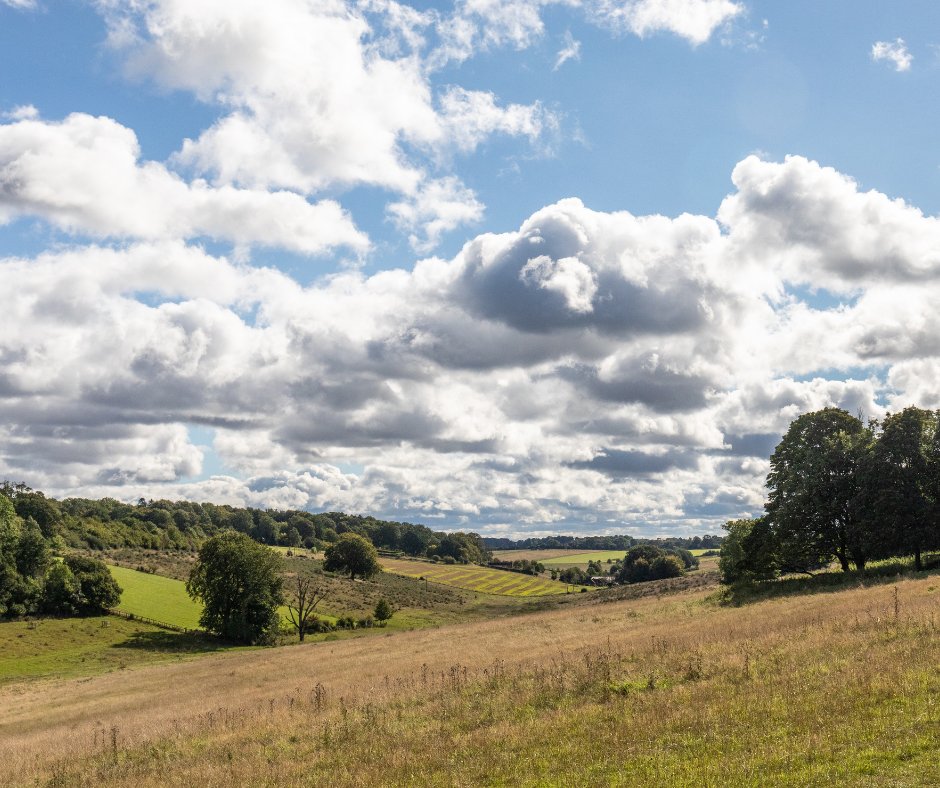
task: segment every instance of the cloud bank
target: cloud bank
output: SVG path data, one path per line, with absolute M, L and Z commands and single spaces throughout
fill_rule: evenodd
M 771 163 L 751 156 L 734 167 L 734 188 L 714 217 L 685 214 L 673 218 L 593 211 L 574 198 L 544 207 L 511 232 L 477 235 L 453 259 L 425 258 L 406 270 L 335 273 L 305 286 L 285 273 L 213 254 L 189 243 L 135 232 L 136 241 L 122 246 L 88 245 L 0 261 L 3 280 L 17 285 L 0 293 L 1 473 L 58 493 L 207 498 L 256 504 L 364 511 L 497 533 L 558 530 L 692 532 L 760 509 L 768 452 L 791 419 L 807 410 L 834 404 L 870 416 L 911 403 L 936 406 L 940 327 L 933 305 L 940 296 L 937 220 L 878 192 L 862 192 L 848 176 L 798 156 Z M 186 427 L 210 429 L 213 451 L 229 472 L 199 480 L 206 453 Z

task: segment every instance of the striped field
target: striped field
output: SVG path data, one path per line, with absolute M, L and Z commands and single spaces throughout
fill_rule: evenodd
M 532 597 L 566 593 L 573 586 L 539 577 L 482 567 L 477 565 L 458 565 L 436 564 L 428 562 L 383 558 L 379 561 L 385 571 L 416 578 L 424 578 L 431 582 L 453 586 L 482 593 L 509 596 Z

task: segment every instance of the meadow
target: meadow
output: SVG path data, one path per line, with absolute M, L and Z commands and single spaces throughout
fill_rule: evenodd
M 713 588 L 593 604 L 594 595 L 574 595 L 572 605 L 530 615 L 383 636 L 381 641 L 349 641 L 211 655 L 198 660 L 118 671 L 84 680 L 0 687 L 0 754 L 11 782 L 68 785 L 373 785 L 377 784 L 426 785 L 762 785 L 929 786 L 940 782 L 940 577 L 936 575 L 852 582 L 852 586 L 734 605 Z
M 576 587 L 542 577 L 484 567 L 476 565 L 440 564 L 424 561 L 383 558 L 379 561 L 385 571 L 414 578 L 423 578 L 430 582 L 452 586 L 480 593 L 507 596 L 530 597 L 570 593 L 571 589 Z
M 118 566 L 109 565 L 109 570 L 123 590 L 117 610 L 137 616 L 142 616 L 177 627 L 194 630 L 199 628 L 199 620 L 202 610 L 201 604 L 190 598 L 182 581 L 171 578 Z

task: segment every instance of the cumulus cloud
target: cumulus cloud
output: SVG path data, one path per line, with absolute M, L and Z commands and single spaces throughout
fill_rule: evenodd
M 540 209 L 512 232 L 479 235 L 450 260 L 428 257 L 407 270 L 339 273 L 304 286 L 279 270 L 247 266 L 177 241 L 143 241 L 122 247 L 89 246 L 0 261 L 0 277 L 18 286 L 0 291 L 0 473 L 64 494 L 207 498 L 252 504 L 368 511 L 408 520 L 496 529 L 515 522 L 516 532 L 578 528 L 642 532 L 714 529 L 723 519 L 759 512 L 768 453 L 793 417 L 831 404 L 874 418 L 905 404 L 934 405 L 940 361 L 940 330 L 932 306 L 940 296 L 940 274 L 928 256 L 936 220 L 876 192 L 861 193 L 850 178 L 803 158 L 776 163 L 747 159 L 735 169 L 736 189 L 715 217 L 684 215 L 672 218 L 592 211 L 573 198 Z M 192 423 L 214 430 L 211 450 L 239 475 L 197 480 L 206 451 L 187 437 Z M 812 267 L 834 291 L 853 294 L 844 303 L 825 307 L 803 299 L 800 288 Z
M 59 122 L 40 121 L 34 111 L 17 110 L 15 122 L 0 125 L 0 222 L 24 215 L 36 215 L 69 232 L 100 237 L 159 239 L 206 237 L 245 246 L 257 245 L 276 246 L 303 253 L 320 253 L 337 246 L 347 246 L 362 252 L 368 247 L 368 239 L 334 200 L 311 203 L 296 193 L 239 189 L 231 186 L 213 187 L 201 180 L 188 183 L 160 163 L 142 161 L 135 132 L 108 118 L 76 113 Z
M 873 44 L 871 50 L 871 57 L 873 61 L 885 61 L 892 65 L 897 72 L 910 71 L 914 57 L 908 50 L 904 40 L 899 37 L 892 42 L 886 41 L 878 41 Z
M 693 45 L 704 44 L 717 29 L 745 11 L 742 4 L 728 0 L 594 0 L 588 3 L 592 19 L 619 32 L 629 32 L 641 37 L 660 32 L 669 32 L 686 39 Z
M 454 175 L 424 183 L 407 199 L 389 205 L 389 213 L 396 225 L 409 234 L 409 242 L 417 252 L 430 252 L 438 243 L 443 235 L 461 225 L 478 222 L 482 218 L 484 210 L 473 191 L 465 186 Z
M 444 24 L 438 11 L 422 12 L 390 0 L 347 3 L 340 0 L 274 0 L 268 3 L 183 3 L 171 0 L 142 4 L 107 2 L 98 4 L 108 20 L 110 45 L 123 54 L 129 75 L 152 80 L 166 88 L 190 91 L 201 101 L 221 109 L 219 120 L 192 138 L 186 139 L 171 160 L 175 166 L 210 180 L 217 187 L 240 187 L 247 190 L 286 189 L 306 195 L 371 185 L 392 192 L 396 216 L 404 203 L 420 203 L 421 193 L 455 177 L 439 170 L 455 154 L 468 155 L 494 133 L 521 138 L 534 146 L 558 128 L 558 118 L 539 103 L 502 105 L 492 93 L 432 84 L 434 53 L 428 52 L 427 31 Z M 507 37 L 523 36 L 526 13 L 507 4 L 472 1 L 460 13 L 498 17 Z M 419 209 L 410 212 L 411 220 L 428 219 L 419 233 L 423 249 L 460 224 L 458 212 L 446 210 L 448 219 Z M 485 38 L 501 45 L 506 36 L 492 32 Z M 469 221 L 478 213 L 463 211 Z

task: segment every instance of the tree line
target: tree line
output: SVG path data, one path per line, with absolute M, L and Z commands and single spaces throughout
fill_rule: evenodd
M 657 539 L 637 539 L 629 535 L 591 535 L 585 536 L 557 535 L 546 537 L 533 537 L 517 540 L 506 538 L 484 537 L 483 542 L 489 550 L 542 550 L 555 549 L 578 550 L 621 550 L 625 552 L 638 543 L 653 544 L 664 549 L 672 549 L 679 548 L 687 550 L 706 549 L 719 549 L 724 536 L 707 534 L 688 537 L 668 537 Z
M 863 570 L 870 561 L 912 555 L 916 571 L 925 568 L 924 554 L 940 549 L 940 412 L 910 407 L 867 423 L 839 408 L 827 408 L 802 415 L 793 421 L 771 457 L 767 481 L 768 497 L 763 518 L 727 522 L 719 563 L 724 582 L 771 579 L 786 572 L 812 573 L 837 560 L 843 571 Z
M 97 499 L 71 498 L 58 501 L 21 483 L 0 482 L 0 492 L 12 501 L 19 517 L 33 519 L 47 538 L 58 537 L 65 548 L 99 550 L 125 548 L 196 550 L 209 537 L 230 530 L 243 533 L 262 544 L 322 550 L 334 543 L 345 533 L 359 534 L 380 549 L 462 563 L 485 563 L 491 556 L 481 537 L 474 533 L 435 531 L 424 525 L 384 520 L 369 516 L 336 512 L 314 513 L 298 510 L 263 509 L 187 501 L 149 500 L 141 498 L 133 504 L 110 498 Z

